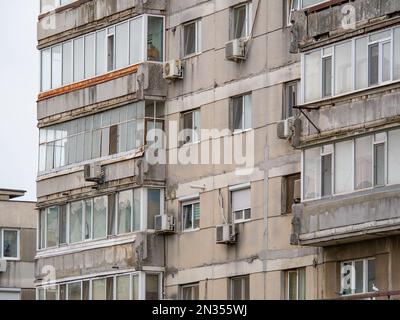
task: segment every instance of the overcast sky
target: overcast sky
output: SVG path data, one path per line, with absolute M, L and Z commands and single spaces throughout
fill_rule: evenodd
M 38 54 L 36 50 L 36 27 L 39 5 L 39 0 L 0 0 L 0 30 L 2 30 L 2 43 L 0 53 L 0 163 L 0 188 L 6 188 L 28 190 L 27 196 L 20 200 L 36 200 L 36 191 L 35 182 L 37 171 L 37 154 L 38 132 L 36 125 L 36 99 L 38 91 Z

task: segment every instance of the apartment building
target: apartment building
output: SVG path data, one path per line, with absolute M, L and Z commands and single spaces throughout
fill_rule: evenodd
M 302 125 L 299 147 L 302 153 L 302 201 L 293 208 L 294 214 L 292 244 L 319 248 L 316 269 L 318 275 L 317 298 L 366 297 L 371 294 L 398 295 L 400 287 L 398 272 L 399 266 L 399 178 L 400 166 L 398 154 L 399 150 L 399 99 L 400 59 L 400 1 L 357 0 L 352 1 L 312 1 L 317 5 L 303 9 L 296 3 L 297 8 L 292 13 L 292 33 L 291 52 L 300 52 L 302 73 L 301 98 L 298 108 Z
M 0 189 L 0 300 L 35 300 L 34 269 L 34 265 L 36 230 L 36 221 L 35 202 L 12 201 L 24 195 L 25 191 L 5 189 Z
M 290 52 L 294 17 L 297 1 L 253 1 L 82 0 L 76 1 L 42 0 L 38 24 L 38 46 L 41 64 L 41 85 L 37 103 L 38 125 L 40 131 L 39 164 L 37 182 L 38 231 L 35 274 L 38 300 L 184 299 L 313 299 L 318 297 L 318 246 L 292 241 L 293 203 L 300 200 L 301 146 L 298 102 L 301 91 L 301 54 Z

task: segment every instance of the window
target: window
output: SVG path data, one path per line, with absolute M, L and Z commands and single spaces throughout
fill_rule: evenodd
M 393 184 L 400 183 L 400 130 L 392 130 L 394 131 L 389 131 L 388 136 L 388 183 Z
M 249 188 L 245 188 L 247 189 L 243 189 L 232 191 L 231 192 L 231 204 L 232 208 L 233 220 L 235 223 L 239 223 L 251 219 L 251 189 Z
M 232 16 L 231 39 L 237 39 L 247 37 L 249 37 L 251 32 L 252 26 L 252 3 L 251 2 L 237 6 L 232 9 Z
M 70 243 L 82 242 L 82 230 L 83 208 L 83 202 L 81 201 L 77 201 L 79 202 L 74 202 L 70 204 L 70 216 L 69 214 L 70 230 Z
M 100 279 L 96 280 L 93 280 L 92 283 L 92 300 L 106 300 L 106 279 Z
M 152 16 L 148 16 L 147 44 L 147 60 L 150 61 L 162 62 L 164 58 L 164 19 L 161 17 Z
M 160 298 L 160 275 L 158 274 L 146 274 L 146 280 L 145 278 L 146 286 L 145 292 L 146 298 L 146 300 L 159 300 Z
M 373 159 L 373 151 L 372 147 L 373 137 L 371 136 L 364 136 L 366 137 L 359 138 L 355 140 L 355 189 L 357 190 L 369 188 L 373 185 L 372 179 L 373 179 L 372 173 L 373 173 L 372 167 Z
M 82 300 L 82 282 L 75 282 L 74 283 L 70 283 L 67 285 L 67 289 L 68 295 L 67 293 L 68 300 Z
M 0 253 L 0 257 L 6 260 L 18 260 L 20 256 L 20 232 L 19 230 L 7 229 L 0 229 L 0 246 L 1 244 Z
M 323 93 L 323 97 L 328 97 L 332 95 L 332 78 L 333 74 L 332 69 L 333 64 L 332 63 L 332 48 L 327 48 L 329 49 L 324 49 L 324 55 L 322 59 L 322 79 Z
M 357 38 L 353 41 L 346 41 L 335 45 L 312 51 L 303 55 L 302 86 L 304 103 L 309 103 L 327 97 L 342 95 L 357 90 L 365 89 L 371 86 L 381 85 L 396 80 L 400 79 L 400 57 L 392 52 L 397 52 L 395 48 L 400 48 L 400 27 L 374 33 Z
M 287 272 L 286 283 L 286 288 L 287 299 L 290 300 L 305 300 L 306 296 L 306 272 L 305 268 L 299 268 L 301 269 L 291 270 Z
M 321 148 L 317 147 L 319 148 L 314 148 L 305 150 L 304 155 L 304 173 L 303 177 L 304 199 L 313 199 L 320 198 L 321 194 L 321 165 L 320 160 L 321 152 Z
M 130 278 L 132 278 L 128 275 L 122 275 L 124 276 L 120 276 L 116 277 L 116 300 L 130 300 Z
M 185 285 L 181 286 L 181 299 L 184 300 L 188 301 L 189 300 L 199 300 L 199 283 L 197 283 L 193 284 Z
M 232 120 L 231 125 L 234 132 L 240 132 L 246 130 L 251 129 L 252 125 L 252 101 L 251 94 L 232 98 L 231 108 Z
M 285 84 L 284 91 L 285 93 L 284 98 L 284 102 L 283 117 L 282 117 L 284 120 L 293 117 L 294 113 L 294 107 L 297 106 L 298 101 L 297 100 L 297 91 L 298 85 L 297 87 L 298 82 L 296 81 L 294 82 L 290 82 Z
M 161 215 L 163 211 L 161 206 L 163 205 L 163 202 L 161 189 L 148 189 L 147 192 L 147 228 L 153 231 L 155 222 L 155 218 L 157 215 Z
M 182 115 L 183 119 L 183 131 L 184 137 L 182 142 L 186 144 L 187 143 L 196 143 L 200 141 L 201 137 L 201 129 L 200 110 L 196 110 L 188 112 L 187 112 Z
M 321 183 L 322 191 L 321 189 L 322 195 L 322 197 L 328 196 L 332 195 L 332 170 L 333 160 L 332 156 L 333 150 L 333 145 L 323 146 L 321 157 L 321 176 L 322 180 Z
M 250 299 L 249 276 L 245 276 L 241 277 L 235 277 L 230 279 L 230 296 L 231 300 L 248 300 Z
M 353 156 L 353 141 L 343 141 L 335 144 L 335 194 L 341 194 L 350 192 L 353 190 L 354 180 L 354 173 L 353 166 L 351 165 L 354 161 Z
M 41 92 L 53 89 L 109 72 L 145 61 L 151 61 L 162 62 L 164 58 L 164 18 L 159 16 L 143 15 L 90 34 L 72 40 L 66 41 L 61 44 L 41 50 Z M 147 43 L 147 49 L 143 44 Z M 146 24 L 147 30 L 143 29 Z
M 140 230 L 140 205 L 141 189 L 134 189 L 121 192 L 118 195 L 118 234 L 122 234 Z
M 361 293 L 373 292 L 373 287 L 376 286 L 375 271 L 375 259 L 366 259 L 362 260 L 350 261 L 341 263 L 341 291 L 342 295 L 363 294 Z
M 52 207 L 47 210 L 46 223 L 47 228 L 46 231 L 46 235 L 47 243 L 46 245 L 48 248 L 57 246 L 58 245 L 59 235 L 59 226 L 58 217 L 59 211 L 58 213 L 59 208 L 57 207 Z
M 39 172 L 49 171 L 84 161 L 96 159 L 134 150 L 144 145 L 144 128 L 146 119 L 154 121 L 151 117 L 144 116 L 145 102 L 138 102 L 129 105 L 117 108 L 100 113 L 40 129 L 40 151 Z M 162 113 L 163 104 L 156 104 L 156 113 Z M 158 118 L 157 123 L 163 124 L 163 120 Z
M 287 214 L 292 213 L 292 207 L 295 202 L 295 182 L 301 180 L 301 176 L 298 172 L 298 174 L 289 175 L 285 177 L 283 177 L 282 182 L 282 214 Z
M 184 57 L 189 56 L 195 54 L 197 54 L 201 52 L 201 22 L 202 21 L 198 20 L 196 21 L 190 22 L 186 24 L 183 26 L 184 32 Z
M 185 231 L 198 229 L 200 226 L 200 202 L 197 200 L 196 202 L 188 203 L 186 203 L 182 205 L 183 217 L 183 230 Z
M 386 133 L 375 134 L 374 149 L 374 185 L 375 187 L 380 186 L 384 186 L 385 184 L 385 168 L 386 156 L 385 158 L 386 149 L 385 151 L 386 145 Z

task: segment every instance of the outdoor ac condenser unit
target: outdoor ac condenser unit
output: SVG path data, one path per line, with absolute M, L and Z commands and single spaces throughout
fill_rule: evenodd
M 234 224 L 224 224 L 216 227 L 216 243 L 219 244 L 235 244 L 237 241 L 237 236 L 236 225 Z
M 286 139 L 284 140 L 291 138 L 293 134 L 293 125 L 294 121 L 293 118 L 290 118 L 279 122 L 277 128 L 277 135 L 279 139 Z
M 163 214 L 165 215 L 159 215 L 155 217 L 155 231 L 158 233 L 173 233 L 175 228 L 174 217 L 169 215 L 167 215 Z
M 246 50 L 247 38 L 242 38 L 238 39 L 235 39 L 226 43 L 225 50 L 225 55 L 227 60 L 234 60 L 232 61 L 245 60 L 246 58 Z
M 165 62 L 163 68 L 163 75 L 164 79 L 171 80 L 177 79 L 181 79 L 183 78 L 183 74 L 182 61 L 180 60 L 170 60 L 172 61 Z
M 100 164 L 98 163 L 91 163 L 93 164 L 88 164 L 84 166 L 84 177 L 85 181 L 94 182 L 100 182 L 103 180 L 104 176 L 104 172 Z

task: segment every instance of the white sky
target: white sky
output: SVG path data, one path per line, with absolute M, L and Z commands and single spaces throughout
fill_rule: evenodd
M 36 100 L 38 92 L 38 82 L 39 78 L 38 69 L 39 62 L 36 47 L 36 26 L 39 8 L 39 0 L 0 0 L 0 30 L 2 30 L 2 39 L 0 49 L 0 188 L 6 188 L 28 190 L 27 196 L 19 200 L 36 200 L 36 191 L 35 182 L 37 171 L 37 157 L 38 131 L 36 127 Z

